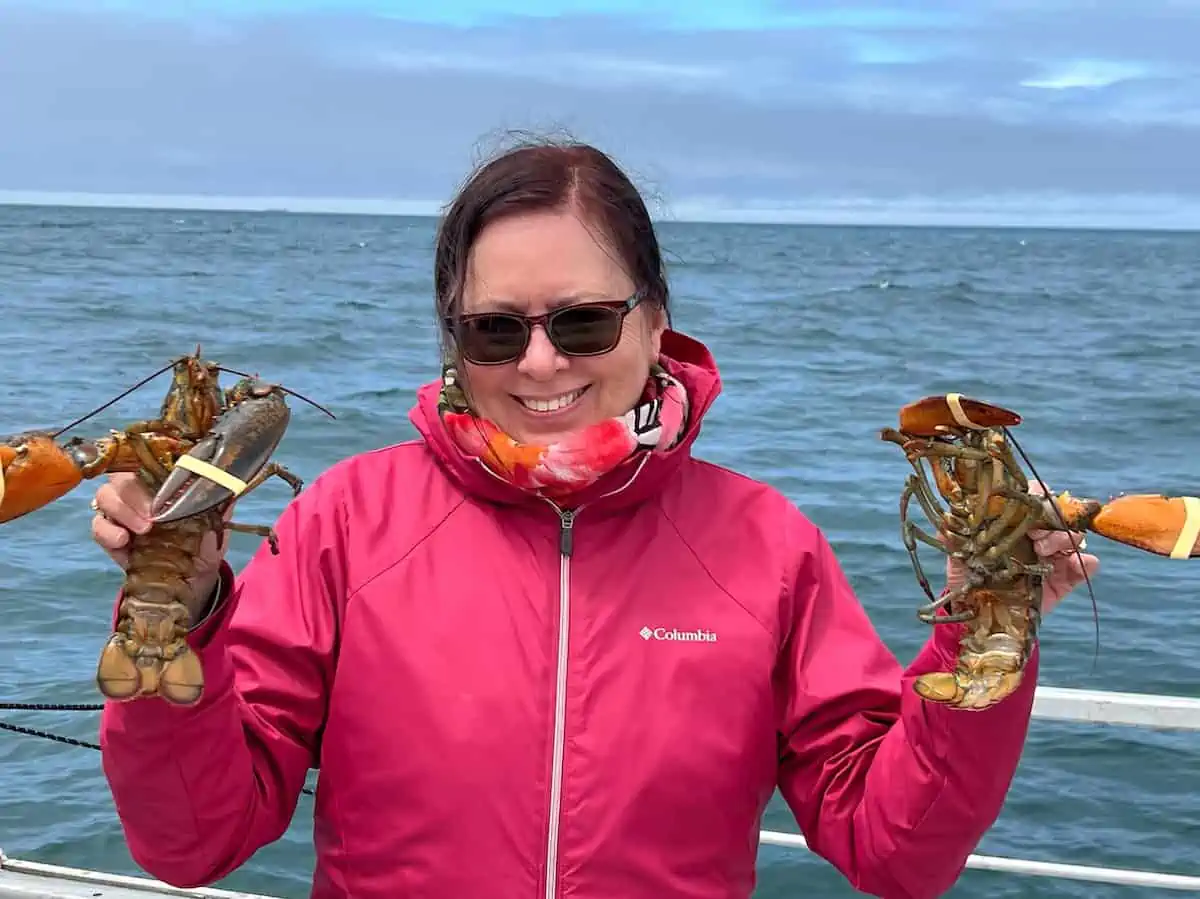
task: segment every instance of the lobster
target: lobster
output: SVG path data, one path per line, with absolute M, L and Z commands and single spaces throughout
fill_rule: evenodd
M 101 694 L 117 702 L 154 694 L 175 705 L 192 705 L 203 696 L 204 678 L 200 660 L 185 641 L 195 603 L 190 582 L 205 534 L 237 531 L 265 537 L 273 554 L 280 550 L 272 527 L 226 521 L 228 506 L 274 476 L 288 483 L 296 497 L 303 488 L 302 480 L 277 463 L 269 461 L 285 432 L 291 416 L 283 394 L 296 395 L 332 417 L 328 410 L 290 390 L 202 359 L 198 345 L 195 354 L 178 358 L 120 395 L 124 396 L 171 368 L 173 375 L 158 418 L 136 422 L 95 441 L 77 437 L 58 443 L 61 434 L 122 398 L 117 397 L 59 431 L 29 431 L 0 441 L 0 522 L 13 521 L 66 495 L 83 481 L 111 472 L 135 472 L 154 492 L 150 510 L 152 526 L 146 534 L 132 534 L 115 627 L 100 653 L 95 679 Z M 242 377 L 224 392 L 218 381 L 222 370 Z
M 925 397 L 900 408 L 899 429 L 882 428 L 880 439 L 899 445 L 915 472 L 907 477 L 900 499 L 901 535 L 919 584 L 931 602 L 918 608 L 918 619 L 929 624 L 966 624 L 954 671 L 929 672 L 914 679 L 914 691 L 927 701 L 959 709 L 985 709 L 1005 699 L 1018 688 L 1037 640 L 1041 622 L 1043 582 L 1053 566 L 1039 560 L 1028 531 L 1040 529 L 1080 533 L 1076 554 L 1085 547 L 1082 532 L 1090 532 L 1143 551 L 1175 559 L 1200 556 L 1200 498 L 1146 494 L 1121 495 L 1106 502 L 1050 492 L 1009 430 L 1023 421 L 1015 411 L 952 393 Z M 935 598 L 916 552 L 922 542 L 963 563 L 964 580 Z M 937 534 L 922 530 L 907 514 L 914 498 Z M 1043 494 L 1033 493 L 1012 449 L 1026 461 Z

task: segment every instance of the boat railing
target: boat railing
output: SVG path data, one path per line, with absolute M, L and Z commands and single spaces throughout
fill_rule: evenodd
M 1180 696 L 1099 691 L 1038 686 L 1032 715 L 1035 719 L 1091 723 L 1163 730 L 1200 731 L 1200 699 Z M 1029 876 L 1076 880 L 1102 884 L 1147 887 L 1200 893 L 1200 874 L 1188 875 L 974 854 L 968 858 L 967 868 Z M 759 837 L 762 844 L 802 849 L 808 849 L 802 835 L 764 830 Z
M 1161 730 L 1200 731 L 1200 698 L 1073 689 L 1038 686 L 1033 712 L 1034 719 L 1090 723 Z M 172 887 L 147 878 L 113 874 L 8 858 L 0 851 L 0 899 L 37 896 L 46 899 L 72 899 L 76 897 L 102 895 L 109 899 L 143 899 L 150 896 L 175 896 L 193 899 L 270 899 L 274 897 L 216 889 L 189 890 Z M 1192 875 L 1085 865 L 986 855 L 971 855 L 967 868 L 1019 875 L 1200 893 L 1200 873 Z M 800 834 L 762 830 L 760 844 L 803 850 L 808 846 Z M 103 894 L 94 890 L 105 886 Z

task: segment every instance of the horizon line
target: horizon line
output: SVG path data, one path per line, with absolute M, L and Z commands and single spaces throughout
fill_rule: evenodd
M 682 203 L 668 214 L 650 214 L 655 224 L 730 224 L 813 227 L 981 228 L 1023 230 L 1139 231 L 1186 233 L 1200 232 L 1200 210 L 1182 210 L 1182 221 L 1158 214 L 1157 221 L 1134 214 L 1102 216 L 1047 212 L 1038 214 L 974 214 L 946 209 L 923 211 L 889 208 L 885 202 L 857 212 L 814 204 L 808 207 L 797 204 L 791 208 L 721 207 L 692 202 Z M 17 207 L 194 212 L 237 212 L 255 214 L 316 215 L 438 219 L 445 204 L 428 201 L 326 197 L 181 194 L 153 194 L 0 190 L 0 207 Z

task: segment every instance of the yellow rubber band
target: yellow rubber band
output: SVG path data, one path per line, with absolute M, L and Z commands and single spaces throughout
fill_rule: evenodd
M 1188 559 L 1200 533 L 1200 498 L 1194 497 L 1181 497 L 1185 507 L 1186 514 L 1185 521 L 1178 538 L 1170 554 L 1171 559 Z
M 175 463 L 175 468 L 181 468 L 206 478 L 229 490 L 235 495 L 240 495 L 248 486 L 246 482 L 227 472 L 205 461 L 189 455 L 183 455 Z
M 961 403 L 962 394 L 956 393 L 949 393 L 944 396 L 950 408 L 952 416 L 957 424 L 964 428 L 975 430 L 981 429 L 981 426 L 971 421 L 963 409 Z

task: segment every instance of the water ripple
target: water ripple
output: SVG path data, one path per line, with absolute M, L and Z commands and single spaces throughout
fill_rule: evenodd
M 1196 235 L 671 225 L 661 231 L 673 268 L 674 320 L 710 342 L 726 383 L 698 445 L 700 454 L 776 484 L 826 530 L 882 638 L 906 661 L 928 634 L 913 614 L 922 597 L 898 535 L 897 500 L 908 466 L 877 434 L 902 404 L 923 395 L 958 390 L 1008 405 L 1026 415 L 1017 435 L 1051 485 L 1097 496 L 1146 491 L 1197 493 L 1200 395 L 1189 388 L 1200 365 Z M 47 426 L 73 418 L 199 342 L 211 358 L 282 382 L 334 410 L 336 423 L 298 402 L 279 458 L 308 482 L 342 456 L 413 436 L 407 415 L 416 385 L 436 377 L 438 356 L 431 309 L 433 222 L 414 218 L 0 208 L 0 304 L 7 332 L 0 373 L 5 380 L 4 431 Z M 1003 815 L 981 845 L 982 852 L 1198 873 L 1200 744 L 1186 737 L 1037 722 Z M 86 488 L 1 533 L 0 581 L 8 586 L 8 627 L 0 632 L 0 698 L 36 702 L 97 701 L 91 682 L 118 576 L 88 537 Z M 1095 584 L 1102 646 L 1095 666 L 1092 610 L 1083 591 L 1050 615 L 1045 627 L 1045 680 L 1066 686 L 1194 694 L 1200 677 L 1200 628 L 1195 577 L 1185 568 L 1095 539 L 1104 564 Z M 0 843 L 9 852 L 54 862 L 133 872 L 94 752 L 0 734 Z M 305 897 L 311 854 L 307 798 L 289 832 L 226 882 L 232 888 Z M 838 875 L 811 857 L 764 846 L 758 896 L 854 896 Z M 1085 885 L 969 872 L 953 896 L 1092 897 L 1110 895 Z M 12 722 L 94 740 L 94 716 L 29 712 Z M 153 414 L 160 398 L 157 386 L 124 400 L 90 423 L 99 430 Z M 244 501 L 246 520 L 273 520 L 287 491 L 261 489 Z M 769 809 L 767 827 L 796 830 L 779 802 Z M 233 534 L 232 562 L 243 564 L 255 541 Z M 1124 889 L 1120 897 L 1152 899 L 1149 891 Z

